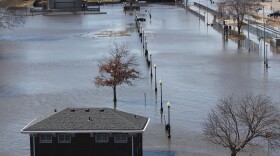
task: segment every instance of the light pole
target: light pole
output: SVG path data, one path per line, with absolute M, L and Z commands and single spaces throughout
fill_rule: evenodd
M 200 15 L 201 17 L 200 12 L 200 0 L 199 1 L 199 22 L 200 20 Z
M 266 68 L 268 68 L 268 60 L 267 55 L 268 49 L 267 51 L 268 44 L 266 44 L 266 51 L 265 56 L 265 60 L 266 64 L 265 62 Z
M 264 12 L 264 5 L 263 7 L 263 21 L 264 33 L 263 37 L 264 43 L 264 64 L 266 64 L 265 55 L 266 51 L 265 53 L 265 34 L 266 36 L 265 32 L 266 34 L 265 29 L 265 25 Z
M 149 49 L 147 47 L 147 38 L 145 34 L 145 46 L 144 44 L 145 50 Z M 148 55 L 148 54 L 147 53 L 147 55 Z
M 264 65 L 266 65 L 266 51 L 267 47 L 265 45 L 265 38 L 263 37 L 259 37 L 259 42 L 260 44 L 260 40 L 263 39 L 264 41 L 263 40 L 264 44 L 264 46 L 263 53 L 264 51 L 263 55 Z
M 208 1 L 206 1 L 207 5 L 207 11 L 206 9 L 207 13 L 207 27 L 208 25 Z
M 250 39 L 249 34 L 250 36 L 249 32 L 250 34 L 250 26 L 249 15 L 247 15 L 248 19 L 248 42 L 249 42 L 248 46 L 249 48 L 248 49 L 250 53 Z
M 259 48 L 258 51 L 259 49 L 259 53 L 261 48 L 260 41 L 262 37 L 260 37 L 258 38 L 259 42 Z
M 152 78 L 152 54 L 150 52 L 150 58 L 151 70 L 150 75 Z
M 155 92 L 157 92 L 157 84 L 156 73 L 156 69 L 157 65 L 155 64 L 154 63 L 155 73 Z
M 167 102 L 168 112 L 168 123 L 167 128 L 168 126 L 167 130 L 168 128 L 168 138 L 171 138 L 170 132 L 171 130 L 170 117 L 170 106 L 171 106 L 169 101 Z
M 163 113 L 162 100 L 162 83 L 163 83 L 161 79 L 159 82 L 160 83 L 161 97 L 161 110 L 160 108 L 161 113 Z

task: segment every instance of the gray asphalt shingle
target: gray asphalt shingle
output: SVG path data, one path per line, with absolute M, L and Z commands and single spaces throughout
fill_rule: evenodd
M 77 131 L 90 130 L 94 131 L 103 130 L 121 131 L 122 130 L 126 131 L 133 130 L 143 130 L 148 122 L 148 118 L 141 116 L 120 111 L 115 110 L 108 108 L 67 108 L 50 116 L 44 119 L 31 124 L 30 124 L 22 130 L 22 132 L 39 131 L 37 132 L 44 131 Z

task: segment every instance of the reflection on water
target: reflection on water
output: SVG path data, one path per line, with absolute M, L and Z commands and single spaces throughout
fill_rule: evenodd
M 167 151 L 144 151 L 143 155 L 148 156 L 175 156 L 175 152 Z
M 25 27 L 10 31 L 2 31 L 0 37 L 0 109 L 0 155 L 11 156 L 29 156 L 29 140 L 27 135 L 20 134 L 20 129 L 37 116 L 67 107 L 108 107 L 113 108 L 113 88 L 98 88 L 94 85 L 93 81 L 98 72 L 96 60 L 106 52 L 111 44 L 115 42 L 127 42 L 131 50 L 138 58 L 143 79 L 137 80 L 133 87 L 121 86 L 116 89 L 118 98 L 117 109 L 146 116 L 152 119 L 144 136 L 144 149 L 147 155 L 154 155 L 154 151 L 170 151 L 166 155 L 195 155 L 199 156 L 212 155 L 225 155 L 228 151 L 204 141 L 202 134 L 201 125 L 210 110 L 216 103 L 220 97 L 230 95 L 234 93 L 238 95 L 247 92 L 270 94 L 275 102 L 280 102 L 280 55 L 269 55 L 269 71 L 264 71 L 261 53 L 250 53 L 245 49 L 237 49 L 237 44 L 231 41 L 223 42 L 221 35 L 189 12 L 175 6 L 152 5 L 147 9 L 151 9 L 152 17 L 151 22 L 143 23 L 148 42 L 148 49 L 152 54 L 152 61 L 157 64 L 157 80 L 163 80 L 163 118 L 160 114 L 160 92 L 154 93 L 154 79 L 150 80 L 150 70 L 147 66 L 140 41 L 133 22 L 135 17 L 122 12 L 121 6 L 105 6 L 101 8 L 109 13 L 105 15 L 41 16 L 28 17 Z M 168 141 L 164 126 L 164 118 L 167 119 L 167 111 L 166 104 L 167 100 L 171 102 L 171 114 L 172 138 Z M 113 35 L 105 37 L 94 37 L 94 34 L 101 34 L 105 32 L 126 32 L 130 35 Z M 262 155 L 266 152 L 264 148 L 253 148 L 253 155 Z M 148 14 L 144 12 L 145 7 L 140 14 L 148 19 Z

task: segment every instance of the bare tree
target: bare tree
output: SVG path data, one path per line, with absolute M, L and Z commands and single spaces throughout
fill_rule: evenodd
M 22 2 L 19 0 L 0 0 L 0 28 L 8 29 L 12 29 L 17 26 L 18 26 L 23 23 L 24 23 L 24 19 L 23 16 L 21 16 L 19 11 L 17 11 L 16 6 Z
M 209 113 L 208 118 L 203 125 L 203 129 L 204 135 L 208 141 L 210 141 L 215 144 L 221 145 L 226 148 L 229 148 L 231 152 L 231 156 L 236 156 L 237 153 L 244 149 L 246 145 L 258 145 L 261 143 L 258 138 L 263 139 L 270 139 L 271 142 L 279 142 L 280 115 L 279 109 L 273 104 L 270 97 L 262 95 L 255 96 L 251 94 L 247 94 L 241 98 L 232 96 L 230 97 L 221 99 L 215 109 L 212 109 L 211 113 Z
M 238 33 L 239 34 L 241 33 L 241 29 L 243 24 L 244 16 L 247 14 L 252 13 L 252 11 L 256 10 L 256 8 L 260 5 L 254 0 L 221 0 L 221 4 L 223 4 L 224 9 L 229 15 L 230 16 L 234 18 L 234 21 L 235 19 L 237 23 Z
M 125 84 L 132 85 L 131 79 L 132 80 L 134 80 L 140 77 L 140 73 L 138 72 L 136 68 L 138 65 L 135 57 L 130 55 L 129 52 L 128 48 L 126 44 L 115 44 L 114 47 L 109 50 L 109 55 L 105 56 L 101 59 L 99 61 L 99 73 L 100 75 L 95 78 L 95 82 L 96 86 L 106 86 L 111 87 L 113 88 L 114 96 L 114 102 L 118 101 L 117 100 L 116 95 L 116 88 L 118 85 Z

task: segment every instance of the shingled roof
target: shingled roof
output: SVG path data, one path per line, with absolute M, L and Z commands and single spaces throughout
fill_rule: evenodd
M 24 133 L 92 133 L 113 132 L 134 133 L 143 133 L 148 125 L 149 119 L 145 117 L 137 115 L 115 110 L 108 108 L 67 108 L 50 116 L 42 119 L 36 119 L 23 128 L 21 132 Z

